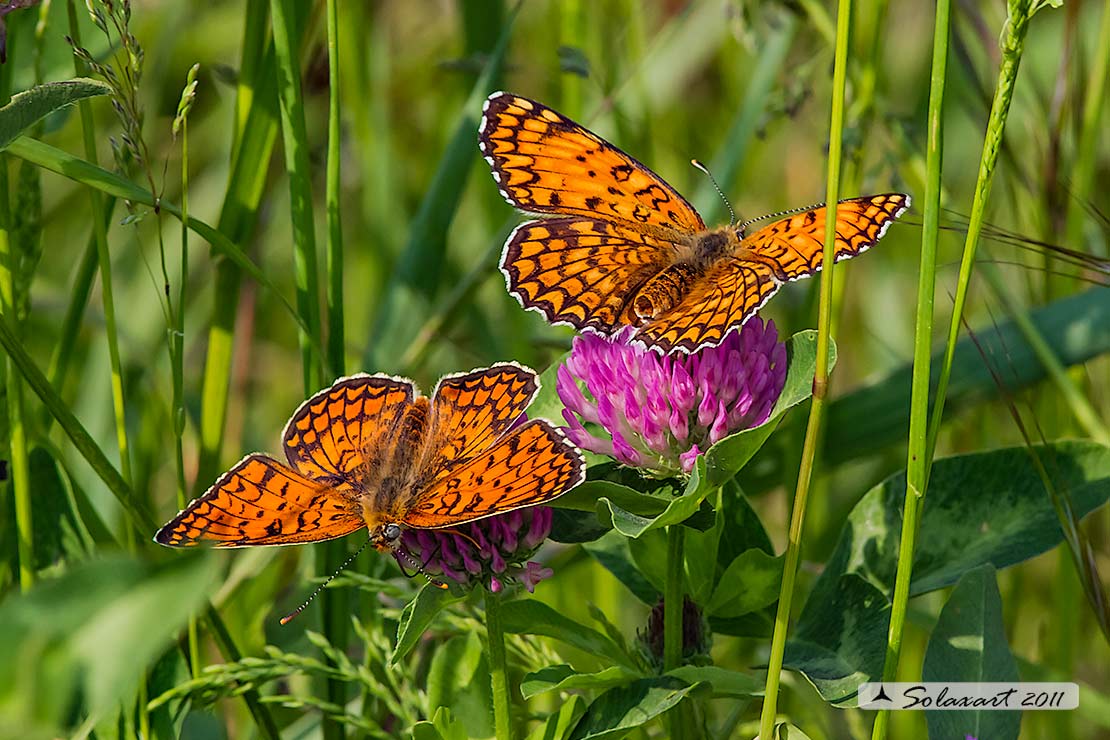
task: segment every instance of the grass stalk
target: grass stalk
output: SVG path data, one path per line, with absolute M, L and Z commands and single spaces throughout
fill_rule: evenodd
M 1070 178 L 1070 196 L 1066 213 L 1066 245 L 1074 249 L 1083 250 L 1083 231 L 1087 218 L 1086 204 L 1090 202 L 1092 185 L 1098 160 L 1097 153 L 1099 143 L 1105 136 L 1102 121 L 1107 84 L 1110 74 L 1110 6 L 1103 4 L 1100 28 L 1095 48 L 1095 56 L 1091 63 L 1089 79 L 1086 84 L 1080 131 Z
M 851 20 L 851 0 L 839 0 L 832 91 L 826 200 L 828 210 L 820 287 L 817 354 L 812 400 L 793 504 L 779 600 L 777 608 L 760 722 L 760 739 L 769 740 L 773 737 L 784 652 L 799 561 L 808 495 L 814 470 L 827 394 L 829 367 L 830 326 L 833 309 L 833 285 L 836 239 L 836 205 L 838 200 L 842 152 L 849 28 Z
M 309 146 L 305 121 L 297 38 L 294 29 L 295 18 L 292 0 L 271 0 L 271 15 L 278 76 L 278 95 L 286 167 L 289 183 L 294 259 L 294 278 L 296 287 L 298 312 L 307 327 L 300 335 L 303 383 L 306 396 L 319 389 L 323 375 L 320 358 L 312 354 L 311 345 L 313 337 L 322 347 L 321 335 L 314 218 L 308 150 Z
M 1001 64 L 986 131 L 965 241 L 945 352 L 940 371 L 927 439 L 926 458 L 926 482 L 934 453 L 945 402 L 952 364 L 968 293 L 984 216 L 986 201 L 989 195 L 1022 54 L 1028 25 L 1036 4 L 1033 0 L 1010 0 L 1009 15 L 1001 40 Z
M 936 260 L 941 210 L 941 181 L 943 158 L 943 117 L 949 36 L 950 0 L 938 0 L 935 12 L 932 63 L 928 117 L 926 166 L 927 170 L 926 189 L 923 204 L 923 219 L 910 409 L 906 490 L 897 574 L 883 673 L 883 681 L 893 681 L 897 673 L 909 596 L 909 574 L 928 476 L 927 440 L 931 354 L 936 275 Z M 874 738 L 885 738 L 889 722 L 889 711 L 880 711 L 872 728 Z
M 9 358 L 6 370 L 6 387 L 11 473 L 19 563 L 18 576 L 21 591 L 28 591 L 34 584 L 35 576 L 33 542 L 34 537 L 30 482 L 30 470 L 21 381 L 16 374 Z M 13 326 L 18 327 L 15 305 L 17 271 L 15 267 L 18 261 L 13 251 L 9 194 L 6 157 L 0 154 L 0 311 Z M 8 97 L 4 89 L 2 97 Z
M 340 206 L 341 168 L 340 74 L 338 0 L 326 0 L 326 23 L 329 81 L 328 142 L 326 172 L 326 260 L 327 282 L 326 299 L 327 321 L 327 362 L 332 376 L 343 375 L 345 371 L 345 344 L 343 290 L 343 245 Z M 321 612 L 325 631 L 331 644 L 345 647 L 349 638 L 350 601 L 347 589 L 325 589 L 321 596 Z M 318 569 L 318 575 L 327 576 L 341 568 L 348 555 L 347 539 L 341 539 L 323 544 L 322 568 Z M 344 682 L 330 677 L 327 681 L 327 701 L 340 706 L 346 704 L 346 688 Z M 324 723 L 324 736 L 330 739 L 344 737 L 344 726 L 336 722 Z
M 483 589 L 487 639 L 487 647 L 490 669 L 494 716 L 495 736 L 496 740 L 512 740 L 512 729 L 507 660 L 500 610 L 502 595 Z
M 184 442 L 186 415 L 184 392 L 185 311 L 188 283 L 188 254 L 189 172 L 188 113 L 195 95 L 196 76 L 200 66 L 195 64 L 190 70 L 174 124 L 174 134 L 180 129 L 181 139 L 181 218 L 180 271 L 176 306 L 171 300 L 169 309 L 172 325 L 169 331 L 169 344 L 173 391 L 172 408 L 173 430 L 175 441 L 176 479 L 177 487 L 176 496 L 179 509 L 184 509 L 189 498 L 185 471 Z M 200 677 L 201 664 L 197 619 L 190 617 L 187 626 L 188 661 L 192 678 Z

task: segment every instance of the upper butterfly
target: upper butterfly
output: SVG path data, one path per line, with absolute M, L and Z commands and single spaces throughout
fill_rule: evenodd
M 430 529 L 448 527 L 550 501 L 583 481 L 585 464 L 581 453 L 550 423 L 539 418 L 517 424 L 540 387 L 534 371 L 509 363 L 442 378 L 430 399 L 419 395 L 411 381 L 384 375 L 359 375 L 343 378 L 303 403 L 285 426 L 282 445 L 289 465 L 260 454 L 250 454 L 217 480 L 209 490 L 158 531 L 154 541 L 167 546 L 189 546 L 211 540 L 218 548 L 315 542 L 341 537 L 367 526 L 373 544 L 380 550 L 394 548 L 405 527 Z
M 500 260 L 509 290 L 525 308 L 541 312 L 549 322 L 608 335 L 628 324 L 636 328 L 635 341 L 665 353 L 718 345 L 731 329 L 741 326 L 786 282 L 809 276 L 821 269 L 827 208 L 817 207 L 774 222 L 748 235 L 733 225 L 709 230 L 691 204 L 647 167 L 587 129 L 540 103 L 502 91 L 487 98 L 479 131 L 480 147 L 505 200 L 521 210 L 559 216 L 523 223 L 511 233 Z M 836 211 L 836 260 L 849 258 L 872 246 L 911 202 L 907 194 L 891 193 L 841 200 Z

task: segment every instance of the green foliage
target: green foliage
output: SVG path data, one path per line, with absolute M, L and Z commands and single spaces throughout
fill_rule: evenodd
M 5 149 L 16 139 L 37 123 L 49 115 L 86 98 L 110 94 L 111 89 L 108 85 L 93 79 L 79 78 L 65 81 L 45 83 L 12 96 L 10 102 L 0 108 L 0 150 Z
M 1006 639 L 1003 621 L 1002 604 L 993 566 L 985 565 L 964 574 L 952 592 L 934 627 L 924 659 L 922 676 L 925 681 L 1011 682 L 1019 680 L 1018 670 Z M 960 734 L 1003 739 L 1017 739 L 1021 723 L 1021 713 L 1017 711 L 946 711 L 928 713 L 929 734 L 933 737 L 955 737 Z

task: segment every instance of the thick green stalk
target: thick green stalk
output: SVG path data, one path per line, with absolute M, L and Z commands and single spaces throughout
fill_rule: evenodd
M 297 38 L 294 30 L 295 16 L 292 0 L 271 0 L 271 15 L 278 76 L 278 93 L 286 167 L 289 183 L 294 259 L 294 278 L 296 286 L 298 312 L 307 327 L 307 335 L 303 331 L 300 336 L 304 392 L 309 395 L 319 389 L 323 375 L 318 357 L 311 350 L 313 337 L 321 346 L 320 317 L 314 219 L 308 151 L 309 146 L 303 106 Z
M 14 501 L 20 588 L 25 592 L 34 585 L 33 522 L 30 483 L 30 471 L 22 394 L 22 385 L 9 359 L 6 374 L 6 387 L 12 488 Z M 16 266 L 18 261 L 11 243 L 10 217 L 7 166 L 7 157 L 0 155 L 0 311 L 13 327 L 18 327 L 15 303 L 17 273 Z
M 339 48 L 338 25 L 338 0 L 326 0 L 329 83 L 329 106 L 326 178 L 326 208 L 327 230 L 326 256 L 327 284 L 327 357 L 332 376 L 345 373 L 345 345 L 343 291 L 343 245 L 340 206 L 341 170 Z M 321 594 L 321 613 L 325 631 L 332 645 L 344 646 L 348 643 L 350 606 L 347 589 L 326 589 Z M 325 577 L 342 567 L 348 553 L 347 539 L 340 539 L 323 545 L 323 559 L 317 574 Z M 342 707 L 346 702 L 345 681 L 330 677 L 327 681 L 327 700 Z M 344 737 L 344 726 L 336 722 L 328 722 L 323 725 L 325 737 L 330 740 Z
M 836 204 L 838 200 L 841 165 L 848 40 L 851 17 L 851 0 L 839 0 L 830 122 L 828 169 L 826 196 L 829 212 L 827 219 L 820 288 L 817 353 L 812 402 L 804 440 L 802 457 L 794 499 L 779 600 L 777 609 L 760 723 L 760 739 L 769 740 L 773 737 L 782 667 L 800 553 L 808 495 L 812 479 L 826 400 L 829 369 L 830 324 L 833 311 L 833 285 L 836 239 Z
M 941 423 L 953 357 L 960 330 L 985 211 L 986 202 L 989 195 L 1022 54 L 1028 24 L 1033 8 L 1034 0 L 1011 0 L 1009 17 L 1000 43 L 1002 55 L 1000 70 L 987 126 L 968 226 L 945 353 L 941 366 L 927 441 L 926 456 L 926 481 L 933 456 Z
M 928 475 L 927 439 L 931 348 L 935 291 L 936 259 L 939 230 L 943 152 L 943 114 L 949 32 L 950 0 L 938 0 L 935 14 L 927 145 L 927 174 L 923 221 L 913 367 L 907 467 L 907 484 L 897 573 L 883 676 L 883 681 L 894 681 L 897 673 L 909 595 L 910 569 Z M 873 738 L 885 738 L 890 714 L 883 710 L 877 715 L 873 728 Z
M 683 607 L 685 595 L 684 582 L 684 534 L 680 525 L 674 525 L 667 528 L 667 540 L 668 546 L 665 582 L 664 605 L 664 670 L 669 671 L 679 667 L 682 663 L 683 641 Z
M 494 716 L 495 736 L 496 740 L 512 740 L 512 729 L 507 661 L 500 611 L 501 605 L 501 595 L 484 589 L 484 599 L 488 654 L 490 669 Z
M 664 639 L 663 654 L 665 672 L 682 666 L 683 645 L 685 588 L 684 583 L 685 576 L 684 533 L 681 525 L 667 526 L 667 555 L 664 591 L 663 635 Z M 686 713 L 680 704 L 668 713 L 669 737 L 676 740 L 686 737 Z

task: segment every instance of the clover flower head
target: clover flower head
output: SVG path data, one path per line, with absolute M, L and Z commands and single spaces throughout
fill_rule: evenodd
M 739 330 L 729 333 L 720 345 L 692 353 L 662 356 L 633 342 L 635 329 L 627 326 L 609 338 L 587 333 L 575 338 L 569 359 L 557 370 L 557 392 L 564 405 L 567 437 L 582 449 L 606 455 L 661 478 L 691 472 L 698 455 L 729 434 L 766 422 L 783 388 L 786 374 L 786 351 L 773 322 L 754 317 Z
M 457 527 L 437 530 L 409 529 L 404 531 L 393 554 L 402 568 L 409 569 L 417 562 L 425 574 L 471 588 L 481 583 L 497 594 L 509 583 L 522 583 L 531 593 L 539 582 L 553 575 L 553 571 L 539 563 L 528 560 L 546 539 L 551 529 L 553 513 L 549 507 L 538 506 L 512 511 Z

